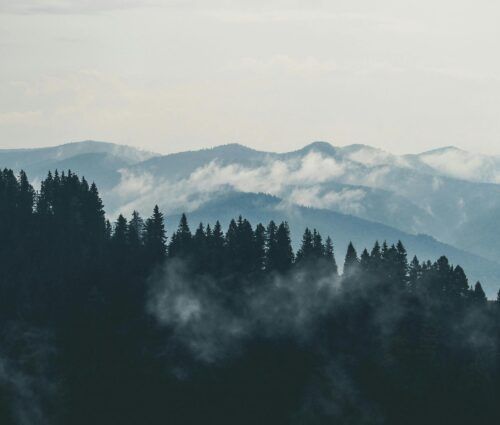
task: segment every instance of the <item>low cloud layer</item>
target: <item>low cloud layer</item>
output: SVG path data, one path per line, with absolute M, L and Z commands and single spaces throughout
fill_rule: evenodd
M 228 190 L 255 193 L 264 193 L 280 197 L 287 201 L 304 206 L 335 209 L 348 213 L 356 214 L 363 208 L 362 203 L 365 193 L 364 188 L 354 188 L 328 189 L 327 183 L 351 178 L 345 163 L 311 150 L 307 155 L 289 160 L 278 160 L 268 159 L 261 165 L 252 167 L 235 164 L 223 165 L 217 161 L 213 161 L 195 170 L 186 178 L 179 180 L 161 179 L 148 172 L 138 173 L 123 169 L 120 184 L 112 190 L 111 195 L 116 203 L 122 204 L 121 213 L 135 209 L 142 210 L 144 205 L 149 207 L 160 200 L 165 211 L 171 211 L 175 208 L 190 211 L 195 209 L 211 198 L 212 193 L 220 193 Z M 374 184 L 386 173 L 379 169 L 362 177 L 367 186 Z
M 279 158 L 271 155 L 250 164 L 244 161 L 226 162 L 216 159 L 198 167 L 180 178 L 167 172 L 163 174 L 147 168 L 128 168 L 121 171 L 121 181 L 105 197 L 114 208 L 112 216 L 122 213 L 128 215 L 135 209 L 144 213 L 149 212 L 157 202 L 166 214 L 194 211 L 218 195 L 228 192 L 264 193 L 281 198 L 286 204 L 331 210 L 389 224 L 410 232 L 435 234 L 440 237 L 433 220 L 445 218 L 436 215 L 436 211 L 442 211 L 444 199 L 448 205 L 454 204 L 459 207 L 448 212 L 447 222 L 459 227 L 467 224 L 477 212 L 472 211 L 471 197 L 477 197 L 481 192 L 466 190 L 447 193 L 450 182 L 445 177 L 451 177 L 471 181 L 485 181 L 494 182 L 500 170 L 495 158 L 471 154 L 453 149 L 401 157 L 365 146 L 352 146 L 329 153 L 324 146 L 318 145 L 299 155 L 291 155 Z M 398 224 L 392 223 L 397 218 Z
M 426 165 L 438 172 L 450 177 L 471 181 L 483 182 L 500 184 L 500 157 L 489 156 L 468 152 L 459 149 L 451 148 L 441 150 L 425 153 L 419 156 L 419 159 Z
M 29 327 L 20 322 L 5 325 L 0 334 L 0 386 L 8 390 L 11 409 L 10 414 L 19 425 L 50 425 L 51 421 L 51 413 L 59 401 L 58 382 L 55 370 L 56 353 L 53 335 L 45 330 Z
M 223 284 L 202 276 L 193 276 L 187 265 L 179 261 L 172 261 L 165 266 L 164 272 L 152 278 L 150 298 L 148 309 L 162 325 L 170 327 L 174 333 L 174 338 L 185 346 L 197 360 L 212 363 L 237 354 L 240 347 L 247 339 L 258 336 L 268 338 L 291 335 L 298 339 L 307 339 L 311 334 L 316 319 L 327 313 L 340 287 L 340 280 L 326 274 L 311 280 L 311 271 L 298 271 L 286 276 L 277 276 L 259 285 L 254 282 L 238 283 L 244 305 L 233 305 L 229 302 Z M 235 285 L 233 281 L 227 285 Z

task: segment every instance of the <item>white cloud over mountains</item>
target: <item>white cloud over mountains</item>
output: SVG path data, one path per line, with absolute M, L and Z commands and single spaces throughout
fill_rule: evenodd
M 462 185 L 459 181 L 496 183 L 500 167 L 496 157 L 481 156 L 450 148 L 414 155 L 399 157 L 364 145 L 354 145 L 337 149 L 321 142 L 298 151 L 281 155 L 259 153 L 241 149 L 242 160 L 226 158 L 227 153 L 235 154 L 239 149 L 221 147 L 208 156 L 204 164 L 190 168 L 192 153 L 183 157 L 180 177 L 177 171 L 169 172 L 170 158 L 164 164 L 160 158 L 149 166 L 130 167 L 122 170 L 120 183 L 104 195 L 113 217 L 122 212 L 128 216 L 134 208 L 146 215 L 157 202 L 166 215 L 193 211 L 229 192 L 262 193 L 276 196 L 283 201 L 276 207 L 291 212 L 294 205 L 330 210 L 378 222 L 410 232 L 431 234 L 441 240 L 454 244 L 462 229 L 485 217 L 496 216 L 497 202 L 493 185 Z
M 113 191 L 113 197 L 119 198 L 124 212 L 145 205 L 150 205 L 156 200 L 161 199 L 163 208 L 170 211 L 174 208 L 195 209 L 211 198 L 213 194 L 223 192 L 227 190 L 275 195 L 291 202 L 305 206 L 327 208 L 335 206 L 352 214 L 362 208 L 360 201 L 364 198 L 364 191 L 359 189 L 337 191 L 331 190 L 325 191 L 321 189 L 321 184 L 333 181 L 345 175 L 347 170 L 345 164 L 313 151 L 302 157 L 289 160 L 268 160 L 262 165 L 250 167 L 237 164 L 221 165 L 218 161 L 214 161 L 193 171 L 188 177 L 180 180 L 160 180 L 148 172 L 136 174 L 128 170 L 123 170 L 121 182 Z
M 422 162 L 432 168 L 436 171 L 448 176 L 465 180 L 492 183 L 500 183 L 500 158 L 483 155 L 464 151 L 459 149 L 448 148 L 422 154 L 418 157 Z
M 500 162 L 494 157 L 478 155 L 455 149 L 449 149 L 402 157 L 369 147 L 360 145 L 339 149 L 335 157 L 313 149 L 299 156 L 286 159 L 277 159 L 270 157 L 253 166 L 236 163 L 224 163 L 214 160 L 192 171 L 188 176 L 181 179 L 171 179 L 159 177 L 148 171 L 122 170 L 121 182 L 112 190 L 113 204 L 121 205 L 121 212 L 129 213 L 133 209 L 141 209 L 146 205 L 150 208 L 157 200 L 161 200 L 163 208 L 169 212 L 180 208 L 187 211 L 193 211 L 212 198 L 214 194 L 229 191 L 270 194 L 281 198 L 287 202 L 309 207 L 331 209 L 345 213 L 362 216 L 366 209 L 367 191 L 371 189 L 388 190 L 411 199 L 412 182 L 408 181 L 402 185 L 395 179 L 399 170 L 429 173 L 429 189 L 435 192 L 440 191 L 445 184 L 443 178 L 448 177 L 477 182 L 500 183 Z M 432 208 L 424 203 L 421 208 L 432 216 Z

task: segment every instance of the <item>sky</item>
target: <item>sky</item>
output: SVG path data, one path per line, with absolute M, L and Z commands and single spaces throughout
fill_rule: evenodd
M 48 146 L 88 139 L 114 142 L 166 153 L 236 142 L 262 150 L 289 151 L 320 139 L 336 145 L 367 144 L 396 153 L 417 152 L 450 145 L 477 152 L 500 155 L 500 56 L 497 51 L 500 38 L 500 3 L 496 0 L 323 0 L 239 0 L 0 0 L 0 149 Z

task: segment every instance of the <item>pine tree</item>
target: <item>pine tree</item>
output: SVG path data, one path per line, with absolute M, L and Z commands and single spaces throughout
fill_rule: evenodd
M 372 264 L 374 265 L 374 268 L 378 268 L 381 264 L 382 260 L 382 253 L 379 242 L 377 241 L 376 241 L 370 255 Z M 385 256 L 388 250 L 387 244 L 388 243 L 384 242 L 384 252 Z
M 225 262 L 225 266 L 229 273 L 235 273 L 239 272 L 242 260 L 239 256 L 240 242 L 238 227 L 236 222 L 233 218 L 229 224 L 228 229 L 225 236 L 225 248 L 227 255 Z
M 474 302 L 478 305 L 486 305 L 487 301 L 487 299 L 484 291 L 480 282 L 476 282 L 473 293 L 473 298 Z
M 49 171 L 47 176 L 44 181 L 42 181 L 40 190 L 36 204 L 36 211 L 39 216 L 44 217 L 48 217 L 51 212 L 50 200 L 54 185 L 54 178 L 51 172 Z M 0 201 L 0 207 L 2 204 Z
M 104 237 L 105 235 L 105 241 L 111 241 L 113 229 L 111 224 L 109 220 L 106 219 L 105 224 Z
M 418 287 L 418 283 L 421 278 L 422 274 L 422 268 L 418 259 L 417 256 L 414 256 L 409 266 L 409 274 L 408 281 L 409 287 L 412 292 L 416 291 Z
M 19 178 L 19 185 L 18 208 L 18 212 L 17 219 L 21 222 L 27 222 L 30 218 L 33 212 L 34 206 L 35 192 L 33 188 L 29 182 L 26 173 L 21 170 Z
M 395 251 L 395 276 L 396 282 L 404 287 L 408 286 L 408 270 L 409 266 L 408 265 L 407 252 L 402 242 L 399 240 L 396 246 Z
M 282 273 L 290 269 L 294 260 L 294 253 L 291 244 L 290 231 L 287 222 L 282 222 L 278 227 L 276 234 L 276 243 L 272 251 L 268 252 L 268 257 L 272 258 L 274 263 L 271 264 L 271 270 L 275 270 Z
M 255 271 L 261 272 L 265 269 L 266 253 L 266 229 L 260 222 L 255 229 L 254 236 L 255 244 L 254 263 Z
M 346 277 L 352 275 L 357 272 L 359 264 L 359 262 L 356 250 L 353 245 L 352 242 L 350 242 L 347 249 L 346 257 L 345 257 L 343 273 Z
M 224 270 L 224 266 L 226 258 L 225 240 L 221 225 L 219 221 L 217 221 L 210 236 L 207 235 L 207 243 L 209 247 L 209 269 L 210 273 L 214 276 L 221 276 Z
M 369 275 L 370 279 L 375 282 L 380 283 L 379 281 L 383 279 L 386 280 L 382 276 L 384 273 L 384 265 L 387 261 L 388 245 L 384 242 L 382 250 L 378 241 L 376 241 L 371 251 L 370 255 L 369 266 L 367 270 Z
M 327 266 L 329 267 L 331 273 L 336 276 L 338 275 L 338 268 L 335 257 L 334 253 L 334 249 L 332 239 L 328 236 L 325 242 L 325 258 L 327 262 Z
M 382 247 L 381 263 L 379 263 L 376 274 L 377 282 L 379 290 L 387 294 L 394 293 L 394 291 L 400 290 L 406 287 L 406 271 L 407 265 L 399 264 L 397 249 L 393 243 L 389 248 L 385 241 Z
M 362 253 L 360 259 L 360 270 L 367 274 L 369 274 L 370 273 L 371 261 L 370 255 L 367 249 L 365 248 Z
M 153 211 L 153 215 L 149 218 L 146 221 L 143 239 L 144 243 L 144 251 L 146 256 L 146 260 L 149 264 L 154 265 L 160 264 L 166 258 L 166 235 L 163 215 L 160 211 L 158 205 L 156 205 Z
M 202 222 L 201 221 L 198 227 L 195 232 L 193 239 L 194 243 L 201 246 L 205 243 L 207 235 L 204 226 Z
M 96 184 L 92 183 L 90 187 L 86 192 L 85 197 L 86 198 L 85 205 L 85 211 L 83 214 L 86 225 L 86 231 L 94 234 L 93 239 L 95 243 L 101 243 L 103 238 L 102 237 L 105 226 L 105 215 L 103 203 L 100 197 Z
M 192 235 L 188 223 L 186 215 L 183 213 L 180 220 L 177 230 L 172 236 L 170 243 L 168 247 L 168 254 L 170 258 L 177 257 L 181 257 L 186 258 L 192 255 Z
M 189 244 L 191 240 L 192 236 L 188 223 L 187 219 L 186 214 L 183 213 L 181 217 L 177 232 L 176 232 L 179 237 L 181 241 L 183 241 L 187 244 Z
M 452 275 L 450 281 L 450 283 L 446 290 L 450 300 L 454 302 L 458 302 L 463 301 L 467 298 L 469 286 L 468 280 L 464 271 L 461 266 L 456 266 L 452 271 Z
M 265 264 L 266 270 L 270 271 L 276 269 L 277 260 L 276 256 L 277 252 L 276 246 L 277 242 L 276 235 L 277 231 L 277 227 L 274 221 L 271 220 L 268 225 L 266 231 L 266 260 Z
M 449 263 L 447 257 L 441 256 L 432 266 L 430 270 L 432 271 L 432 278 L 430 282 L 431 284 L 429 288 L 431 294 L 442 299 L 446 293 L 450 293 L 453 285 L 453 270 Z
M 243 273 L 248 273 L 255 272 L 258 268 L 258 259 L 256 256 L 256 248 L 255 235 L 252 227 L 249 221 L 240 216 L 238 220 L 238 237 L 239 241 L 238 246 L 238 256 L 241 260 L 241 265 L 239 266 Z
M 321 234 L 315 229 L 313 231 L 313 253 L 312 251 L 313 256 L 317 259 L 324 258 L 325 254 L 325 247 L 322 240 Z
M 115 224 L 113 233 L 112 238 L 113 246 L 114 244 L 116 250 L 120 251 L 120 252 L 125 250 L 128 244 L 127 238 L 127 234 L 128 230 L 127 231 L 128 224 L 127 226 L 127 221 L 124 216 L 120 214 Z
M 137 255 L 141 250 L 143 243 L 142 239 L 144 231 L 144 222 L 139 213 L 134 210 L 132 214 L 132 217 L 129 223 L 127 231 L 127 238 L 131 251 Z
M 203 272 L 207 271 L 209 262 L 208 247 L 208 238 L 207 233 L 204 227 L 203 223 L 200 223 L 194 234 L 192 242 L 193 260 L 193 264 L 192 266 L 195 272 Z M 210 226 L 208 226 L 210 233 L 211 234 Z
M 380 257 L 382 261 L 388 259 L 389 248 L 388 244 L 386 240 L 384 240 L 384 241 L 381 248 L 380 249 Z M 376 243 L 378 246 L 378 241 Z
M 309 228 L 306 228 L 303 235 L 301 244 L 300 248 L 297 253 L 296 263 L 298 263 L 310 261 L 313 258 L 314 254 L 313 235 Z

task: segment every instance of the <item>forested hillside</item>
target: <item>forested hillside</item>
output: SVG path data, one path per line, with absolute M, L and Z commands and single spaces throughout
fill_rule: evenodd
M 166 222 L 158 206 L 145 220 L 136 211 L 129 217 L 119 216 L 114 223 L 107 222 L 97 186 L 70 172 L 49 174 L 36 192 L 23 172 L 18 177 L 9 169 L 0 172 L 0 424 L 332 424 L 491 424 L 497 421 L 500 390 L 500 302 L 487 300 L 480 283 L 469 282 L 463 269 L 442 257 L 433 262 L 409 257 L 401 241 L 394 245 L 375 241 L 369 251 L 351 244 L 345 254 L 334 251 L 335 235 L 322 235 L 314 229 L 305 229 L 299 249 L 294 253 L 287 222 L 255 224 L 237 216 L 223 229 L 220 222 L 190 225 L 184 214 L 178 224 Z
M 325 142 L 315 142 L 295 151 L 283 153 L 258 151 L 238 144 L 221 145 L 213 148 L 162 155 L 142 151 L 132 147 L 100 142 L 85 141 L 47 148 L 0 150 L 0 168 L 12 169 L 17 173 L 23 168 L 38 187 L 49 169 L 71 169 L 81 175 L 90 176 L 98 185 L 108 213 L 114 218 L 120 213 L 130 215 L 134 209 L 146 215 L 157 203 L 165 214 L 173 215 L 197 210 L 231 192 L 273 195 L 289 206 L 326 210 L 366 220 L 368 226 L 375 222 L 411 235 L 425 234 L 473 256 L 468 259 L 468 272 L 484 283 L 486 292 L 491 295 L 490 287 L 500 278 L 500 243 L 495 233 L 496 220 L 500 213 L 500 161 L 497 157 L 480 155 L 450 147 L 415 155 L 396 155 L 366 145 L 334 146 Z M 485 259 L 490 260 L 491 278 L 480 272 Z M 457 263 L 463 263 L 464 259 L 448 250 L 441 252 Z M 434 257 L 434 250 L 427 250 L 424 257 Z

